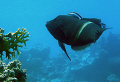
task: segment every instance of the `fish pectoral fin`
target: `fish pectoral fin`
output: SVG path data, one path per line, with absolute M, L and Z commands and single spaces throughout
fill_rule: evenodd
M 80 51 L 87 48 L 88 47 L 93 43 L 91 43 L 81 46 L 75 46 L 71 45 L 71 48 L 75 51 Z
M 71 62 L 71 60 L 68 54 L 67 55 L 67 51 L 66 51 L 64 43 L 63 43 L 59 41 L 58 40 L 59 45 L 66 54 L 67 56 L 70 60 Z

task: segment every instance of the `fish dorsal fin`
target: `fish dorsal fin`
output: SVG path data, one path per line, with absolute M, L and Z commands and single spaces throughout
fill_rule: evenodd
M 70 60 L 71 62 L 71 60 L 68 54 L 67 53 L 66 48 L 65 50 L 65 46 L 62 42 L 58 41 L 59 45 L 66 54 L 67 56 Z
M 75 12 L 71 12 L 67 15 L 72 16 L 79 19 L 80 21 L 82 18 L 82 16 Z
M 75 46 L 71 45 L 71 48 L 75 51 L 80 51 L 84 49 L 85 49 L 91 45 L 91 43 L 81 46 Z

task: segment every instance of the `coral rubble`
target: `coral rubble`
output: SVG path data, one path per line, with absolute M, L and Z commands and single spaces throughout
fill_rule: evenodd
M 26 82 L 26 78 L 27 78 L 26 74 L 26 70 L 21 68 L 21 63 L 17 60 L 15 60 L 10 62 L 9 61 L 8 65 L 7 65 L 1 61 L 0 62 L 0 82 Z

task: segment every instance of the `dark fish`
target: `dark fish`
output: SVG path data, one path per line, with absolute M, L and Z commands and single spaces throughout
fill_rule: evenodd
M 80 50 L 84 49 L 89 46 L 93 43 L 97 42 L 96 41 L 107 28 L 104 27 L 107 26 L 103 23 L 101 23 L 101 20 L 96 18 L 82 18 L 78 13 L 74 12 L 73 12 L 66 15 L 60 15 L 56 17 L 56 18 L 52 20 L 47 22 L 46 25 L 46 26 L 48 30 L 52 35 L 54 38 L 58 40 L 59 45 L 66 54 L 69 59 L 71 60 L 67 53 L 67 51 L 66 51 L 64 43 L 68 45 L 71 45 L 71 48 L 74 50 Z

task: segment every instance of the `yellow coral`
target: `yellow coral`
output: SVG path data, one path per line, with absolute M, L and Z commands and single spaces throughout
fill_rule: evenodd
M 7 52 L 6 53 L 6 59 L 8 56 L 8 59 L 11 59 L 10 53 L 12 56 L 13 57 L 15 57 L 15 51 L 17 51 L 18 56 L 20 54 L 20 50 L 19 52 L 18 47 L 22 47 L 24 45 L 19 45 L 19 43 L 24 43 L 25 47 L 26 45 L 26 41 L 30 40 L 27 38 L 30 36 L 28 31 L 28 34 L 25 28 L 24 30 L 23 27 L 21 31 L 20 32 L 20 28 L 14 33 L 9 32 L 8 34 L 4 35 L 3 36 L 4 31 L 2 30 L 5 30 L 0 28 L 0 57 L 2 60 L 3 51 Z M 12 49 L 12 51 L 9 50 Z

